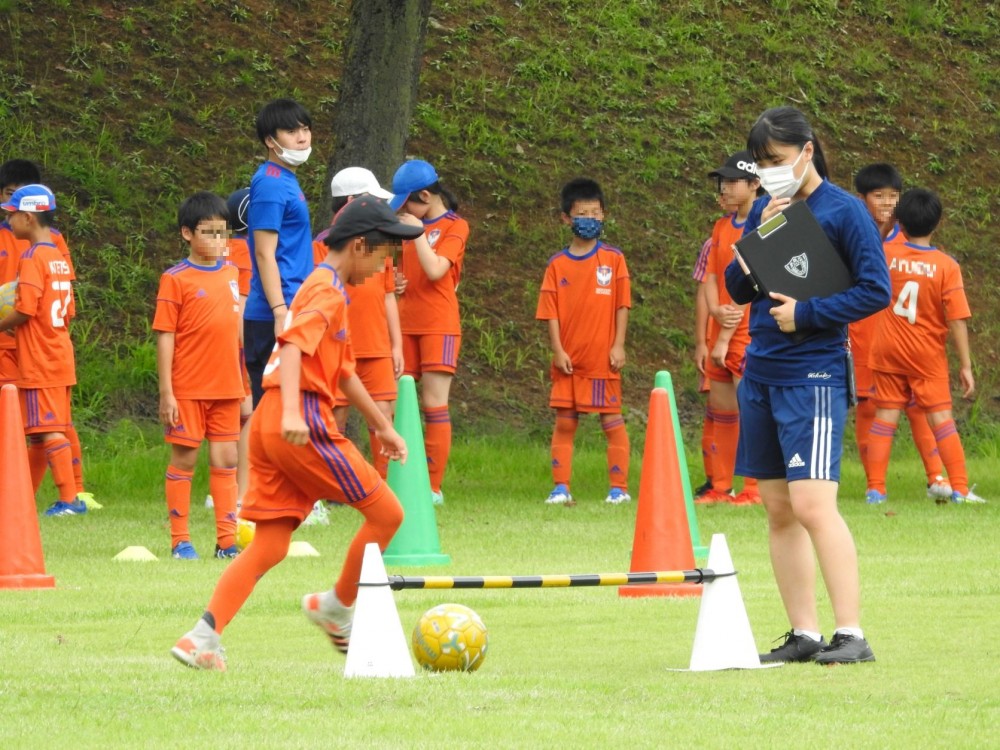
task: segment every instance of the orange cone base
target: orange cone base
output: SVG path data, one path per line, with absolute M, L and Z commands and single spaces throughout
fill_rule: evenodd
M 656 596 L 675 597 L 684 597 L 701 596 L 703 587 L 699 584 L 685 583 L 667 583 L 663 584 L 644 584 L 623 586 L 619 587 L 619 597 L 632 598 Z
M 28 589 L 51 588 L 55 588 L 55 580 L 54 576 L 41 574 L 26 574 L 22 575 L 6 575 L 0 576 L 0 589 Z

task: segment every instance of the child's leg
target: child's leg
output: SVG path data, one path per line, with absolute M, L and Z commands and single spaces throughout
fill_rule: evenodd
M 190 540 L 188 518 L 190 509 L 191 485 L 199 448 L 172 444 L 171 463 L 167 468 L 165 482 L 165 492 L 171 532 L 171 550 L 181 542 Z
M 714 412 L 710 403 L 706 400 L 702 431 L 701 448 L 704 472 L 709 485 L 711 483 L 713 472 L 713 457 L 712 450 L 715 438 L 714 431 Z
M 370 426 L 368 430 L 372 460 L 372 464 L 375 468 L 381 478 L 385 480 L 387 475 L 389 460 L 387 456 L 382 455 L 382 444 L 378 439 L 374 430 Z M 386 418 L 392 423 L 394 418 L 394 413 L 395 401 L 376 401 L 375 403 Z
M 855 411 L 855 433 L 859 456 L 867 478 L 870 476 L 868 466 L 870 433 L 876 410 L 874 402 L 871 398 L 863 398 L 858 401 Z M 868 487 L 872 486 L 869 480 Z
M 70 444 L 74 479 L 77 494 L 85 492 L 83 474 L 82 453 L 82 449 L 78 434 L 72 422 L 65 430 L 65 434 Z
M 573 410 L 565 409 L 557 409 L 555 423 L 551 444 L 551 461 L 553 481 L 555 485 L 562 484 L 569 488 L 571 477 L 575 435 L 579 422 L 579 413 Z
M 630 456 L 630 445 L 624 419 L 620 413 L 611 414 L 601 413 L 601 420 L 602 428 L 607 440 L 607 462 L 610 488 L 616 487 L 627 491 Z
M 713 414 L 714 447 L 712 463 L 713 472 L 712 477 L 713 487 L 716 491 L 726 493 L 733 489 L 733 480 L 736 452 L 739 436 L 739 414 L 736 396 L 736 388 L 733 382 L 711 380 L 709 400 L 712 406 Z
M 52 473 L 53 480 L 57 487 L 60 502 L 73 503 L 76 497 L 76 482 L 74 478 L 72 460 L 72 453 L 69 441 L 64 433 L 45 433 L 40 436 L 48 465 Z
M 936 440 L 941 459 L 947 472 L 953 490 L 964 496 L 969 493 L 968 477 L 964 450 L 950 409 L 941 411 L 931 412 L 928 416 L 933 426 L 933 434 Z
M 926 412 L 913 401 L 906 408 L 913 440 L 920 454 L 924 466 L 928 484 L 934 483 L 944 472 L 944 468 L 942 460 L 934 433 L 929 424 Z
M 452 440 L 452 429 L 448 404 L 450 387 L 453 377 L 449 372 L 424 372 L 421 385 L 421 401 L 425 430 L 425 448 L 432 491 L 440 492 L 449 457 Z
M 258 580 L 272 568 L 283 560 L 287 553 L 293 532 L 297 524 L 295 519 L 283 517 L 272 520 L 257 520 L 254 538 L 244 551 L 227 566 L 217 584 L 203 617 L 219 634 L 229 624 L 249 596 Z
M 868 445 L 868 490 L 875 490 L 884 495 L 886 494 L 886 475 L 900 410 L 877 408 L 870 430 Z
M 403 510 L 397 498 L 385 482 L 381 482 L 373 493 L 375 499 L 358 509 L 363 515 L 365 520 L 349 546 L 341 572 L 334 589 L 338 599 L 343 606 L 350 607 L 356 600 L 365 546 L 369 543 L 375 542 L 383 552 L 403 521 Z
M 240 404 L 240 433 L 237 446 L 237 471 L 236 475 L 237 487 L 237 506 L 241 504 L 247 490 L 249 482 L 249 442 L 250 424 L 253 411 L 252 396 L 247 396 Z
M 40 435 L 28 435 L 28 450 L 29 470 L 34 494 L 36 495 L 44 478 L 46 472 L 48 468 L 48 459 L 44 443 Z
M 223 551 L 235 545 L 237 492 L 237 476 L 238 442 L 209 442 L 209 461 L 210 465 L 209 492 L 213 497 L 218 545 Z

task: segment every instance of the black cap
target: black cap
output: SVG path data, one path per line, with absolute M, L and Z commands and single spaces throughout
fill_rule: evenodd
M 248 230 L 248 224 L 247 220 L 248 212 L 250 188 L 243 188 L 230 194 L 227 200 L 227 205 L 229 212 L 231 229 L 238 234 L 242 234 Z
M 415 239 L 425 232 L 423 227 L 403 223 L 385 200 L 366 193 L 355 198 L 343 207 L 336 215 L 325 241 L 328 246 L 338 245 L 346 240 L 378 231 L 390 238 Z
M 755 162 L 750 152 L 745 149 L 734 154 L 728 158 L 723 166 L 709 173 L 708 176 L 726 179 L 746 179 L 750 180 L 758 178 L 757 169 Z

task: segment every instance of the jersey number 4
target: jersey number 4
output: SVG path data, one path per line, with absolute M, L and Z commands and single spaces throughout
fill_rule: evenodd
M 53 301 L 51 307 L 51 320 L 53 328 L 61 328 L 66 326 L 65 320 L 72 297 L 71 285 L 71 281 L 53 281 L 51 287 L 60 297 Z
M 903 286 L 899 294 L 893 307 L 893 313 L 905 319 L 912 325 L 916 325 L 919 286 L 917 282 L 911 280 L 906 282 Z

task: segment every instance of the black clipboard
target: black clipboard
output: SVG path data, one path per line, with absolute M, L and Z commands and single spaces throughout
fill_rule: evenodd
M 758 291 L 766 295 L 774 291 L 802 301 L 817 297 L 826 297 L 850 288 L 854 283 L 851 272 L 804 201 L 797 201 L 736 242 L 736 251 L 748 269 Z

